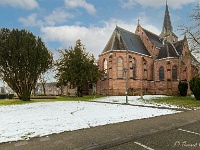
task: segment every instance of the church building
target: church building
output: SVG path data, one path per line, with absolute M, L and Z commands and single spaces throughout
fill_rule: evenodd
M 174 95 L 178 94 L 178 87 L 179 81 L 185 81 L 189 82 L 194 76 L 198 76 L 198 67 L 194 64 L 199 64 L 195 57 L 191 54 L 186 36 L 182 40 L 178 40 L 178 38 L 173 31 L 167 3 L 166 6 L 162 31 L 160 35 L 157 35 L 145 29 L 141 26 L 139 21 L 136 29 L 134 33 L 117 26 L 113 32 L 107 44 L 102 52 L 99 56 L 98 64 L 100 70 L 104 71 L 104 76 L 98 81 L 97 86 L 97 93 L 105 95 L 125 95 L 126 91 L 130 95 L 153 94 L 157 94 Z M 188 93 L 192 93 L 191 92 L 188 88 Z

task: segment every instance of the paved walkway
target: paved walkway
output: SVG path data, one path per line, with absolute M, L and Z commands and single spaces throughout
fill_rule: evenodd
M 91 149 L 100 150 L 105 149 L 116 145 L 131 141 L 137 138 L 145 136 L 151 134 L 165 131 L 177 128 L 194 123 L 200 121 L 200 110 L 193 110 L 191 111 L 187 111 L 180 113 L 162 116 L 151 118 L 139 120 L 130 121 L 126 122 L 113 124 L 102 126 L 86 129 L 79 130 L 70 132 L 64 132 L 59 134 L 55 134 L 43 137 L 33 138 L 27 141 L 22 141 L 7 143 L 0 144 L 0 150 L 93 150 Z
M 183 108 L 177 108 L 179 107 L 175 108 L 172 107 L 172 108 L 162 106 L 158 106 L 154 105 L 156 106 L 150 105 L 141 105 L 143 104 L 139 105 L 133 104 L 128 104 L 128 105 L 133 106 L 143 107 L 150 108 L 166 109 L 170 110 L 169 109 L 171 110 L 182 111 L 190 110 L 189 109 Z M 123 105 L 127 105 L 126 103 L 122 103 L 112 102 L 96 101 L 87 101 L 91 103 L 91 102 L 98 103 L 105 103 L 110 104 Z

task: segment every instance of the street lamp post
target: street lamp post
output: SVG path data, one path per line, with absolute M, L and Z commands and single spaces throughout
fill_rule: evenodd
M 125 91 L 126 97 L 126 104 L 128 104 L 128 72 L 127 74 L 128 70 L 127 68 L 122 69 L 124 70 L 126 78 L 126 93 Z

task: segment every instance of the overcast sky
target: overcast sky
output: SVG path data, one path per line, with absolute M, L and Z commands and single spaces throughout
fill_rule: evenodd
M 0 18 L 0 28 L 5 28 L 13 29 L 11 28 L 25 29 L 33 32 L 33 34 L 42 38 L 48 48 L 54 53 L 55 59 L 58 57 L 57 49 L 67 49 L 71 46 L 74 46 L 76 40 L 80 39 L 85 46 L 87 51 L 95 55 L 96 59 L 102 51 L 115 28 L 116 24 L 121 27 L 134 33 L 139 19 L 142 27 L 157 34 L 161 33 L 166 2 L 166 0 L 0 0 L 0 11 L 1 9 Z M 192 13 L 196 0 L 168 0 L 168 4 L 172 23 L 175 33 L 179 36 L 182 34 L 176 29 L 180 25 L 189 23 L 189 15 Z

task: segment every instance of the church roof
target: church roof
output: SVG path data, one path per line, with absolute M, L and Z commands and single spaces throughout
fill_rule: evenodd
M 145 33 L 149 39 L 154 45 L 155 43 L 155 46 L 160 48 L 161 47 L 163 46 L 162 42 L 159 36 L 143 28 L 142 28 Z
M 182 40 L 175 43 L 174 44 L 175 47 L 179 55 L 183 54 L 182 53 L 184 42 L 185 39 Z
M 139 36 L 133 33 L 121 28 L 117 26 L 116 27 L 107 44 L 102 53 L 104 53 L 108 51 L 115 50 L 127 50 L 132 51 L 138 53 L 139 53 L 150 56 L 150 55 Z
M 172 43 L 165 41 L 164 45 L 161 49 L 157 58 L 157 59 L 161 59 L 171 57 L 177 57 L 178 58 L 179 57 L 179 53 L 177 52 L 176 48 Z

